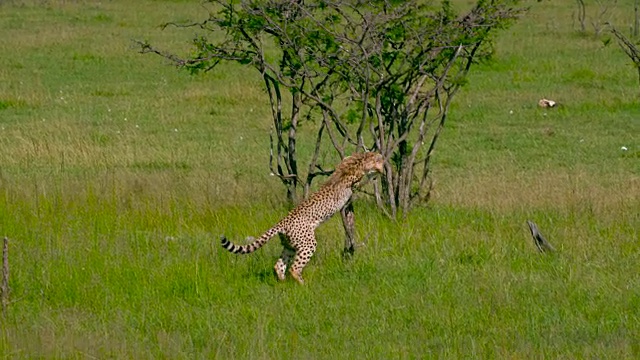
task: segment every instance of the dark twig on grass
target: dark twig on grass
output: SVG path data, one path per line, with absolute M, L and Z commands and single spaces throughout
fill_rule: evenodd
M 10 291 L 8 282 L 9 280 L 9 273 L 8 250 L 8 245 L 9 239 L 6 237 L 4 237 L 3 244 L 3 248 L 2 255 L 3 253 L 2 272 L 2 282 L 0 285 L 0 295 L 2 306 L 2 310 L 3 316 L 6 312 L 6 310 L 9 303 L 9 291 Z
M 541 253 L 544 253 L 548 251 L 551 252 L 555 251 L 555 249 L 543 236 L 539 231 L 537 225 L 533 222 L 527 219 L 527 223 L 529 227 L 536 246 Z

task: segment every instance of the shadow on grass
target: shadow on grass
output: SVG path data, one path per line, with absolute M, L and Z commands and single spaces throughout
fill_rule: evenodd
M 263 269 L 255 271 L 251 271 L 247 276 L 253 279 L 257 279 L 260 282 L 269 285 L 274 286 L 278 284 L 274 270 L 270 268 L 265 268 L 267 269 Z

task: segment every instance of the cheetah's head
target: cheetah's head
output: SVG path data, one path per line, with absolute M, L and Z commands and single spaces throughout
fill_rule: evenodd
M 382 155 L 376 152 L 366 152 L 361 154 L 357 154 L 362 156 L 361 163 L 361 167 L 365 174 L 370 174 L 375 172 L 380 173 L 384 173 L 384 159 Z
M 364 176 L 375 173 L 383 173 L 384 169 L 384 159 L 382 155 L 376 152 L 366 152 L 362 153 L 356 153 L 344 159 L 337 170 L 343 174 L 353 176 L 358 180 Z
M 356 153 L 345 158 L 336 168 L 334 172 L 324 185 L 327 186 L 332 186 L 337 183 L 345 181 L 349 182 L 351 186 L 359 184 L 363 178 L 370 174 L 381 173 L 384 171 L 384 159 L 381 154 L 374 152 L 366 152 L 362 153 Z

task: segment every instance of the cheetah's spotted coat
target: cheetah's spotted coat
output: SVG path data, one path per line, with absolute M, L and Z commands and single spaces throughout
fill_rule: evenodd
M 382 155 L 374 152 L 356 153 L 344 159 L 338 166 L 334 172 L 318 191 L 302 202 L 283 219 L 257 239 L 249 238 L 254 241 L 250 244 L 242 246 L 233 244 L 223 235 L 221 239 L 222 246 L 229 251 L 238 254 L 244 254 L 251 253 L 260 248 L 270 239 L 278 233 L 281 238 L 284 249 L 274 268 L 278 278 L 284 281 L 287 266 L 293 257 L 293 262 L 290 268 L 291 276 L 300 283 L 304 283 L 301 272 L 316 250 L 315 228 L 345 206 L 353 193 L 353 189 L 365 175 L 375 172 L 383 173 L 384 161 Z

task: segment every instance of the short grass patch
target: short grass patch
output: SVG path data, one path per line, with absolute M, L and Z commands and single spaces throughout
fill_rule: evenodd
M 413 358 L 636 358 L 640 356 L 640 277 L 637 270 L 640 262 L 640 113 L 636 73 L 620 50 L 593 36 L 577 35 L 572 5 L 553 2 L 533 3 L 525 18 L 496 38 L 496 59 L 473 68 L 468 84 L 456 98 L 434 160 L 435 189 L 430 203 L 395 223 L 384 217 L 363 194 L 356 201 L 357 250 L 353 259 L 342 258 L 343 230 L 339 219 L 332 219 L 318 229 L 319 249 L 305 272 L 306 286 L 276 281 L 272 268 L 281 248 L 277 237 L 255 254 L 237 257 L 219 247 L 219 236 L 224 233 L 236 242 L 261 233 L 285 215 L 284 189 L 268 169 L 270 111 L 258 76 L 234 66 L 196 77 L 175 70 L 158 58 L 136 54 L 130 39 L 148 39 L 171 50 L 186 51 L 194 32 L 157 29 L 163 21 L 199 19 L 204 11 L 197 3 L 185 1 L 102 2 L 89 4 L 61 1 L 0 3 L 0 54 L 0 85 L 0 236 L 10 237 L 11 302 L 1 322 L 0 355 L 9 358 Z M 525 222 L 534 220 L 558 252 L 538 255 Z M 609 14 L 619 25 L 629 20 L 631 1 L 617 2 Z M 539 109 L 536 101 L 544 97 L 560 102 L 558 109 Z M 313 149 L 300 145 L 300 156 L 308 156 Z

